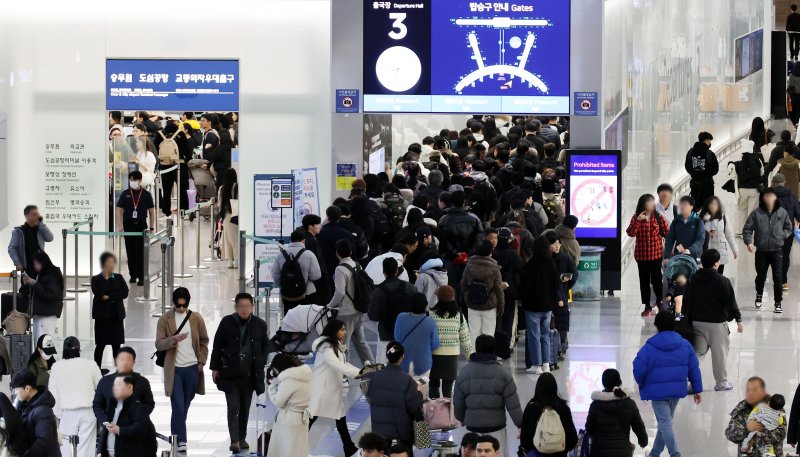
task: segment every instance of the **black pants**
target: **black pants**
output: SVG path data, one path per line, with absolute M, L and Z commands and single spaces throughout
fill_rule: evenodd
M 755 285 L 757 295 L 762 296 L 768 268 L 772 268 L 772 277 L 774 285 L 774 300 L 776 304 L 782 302 L 783 284 L 782 251 L 763 251 L 757 250 L 755 254 L 755 264 L 756 272 Z
M 353 442 L 348 429 L 346 416 L 344 416 L 335 420 L 336 428 L 339 434 L 345 450 L 349 452 L 351 450 L 355 448 L 355 444 Z M 311 428 L 318 418 L 318 416 L 315 416 L 310 419 L 309 424 L 309 431 Z
M 138 236 L 124 236 L 128 263 L 129 273 L 132 278 L 143 279 L 144 271 L 144 241 L 142 237 Z M 146 230 L 147 224 L 145 219 L 127 219 L 123 221 L 123 227 L 125 232 L 142 232 Z M 148 210 L 139 210 L 143 212 Z
M 790 255 L 793 243 L 795 239 L 793 235 L 792 235 L 785 239 L 782 249 L 782 283 L 788 283 L 788 272 L 790 265 Z
M 646 261 L 637 261 L 638 268 L 641 299 L 641 303 L 649 306 L 651 293 L 651 285 L 657 301 L 663 299 L 662 274 L 661 269 L 662 259 Z
M 429 381 L 429 396 L 433 399 L 442 397 L 447 398 L 451 398 L 454 382 L 454 380 L 441 379 L 435 378 L 431 378 Z M 441 391 L 439 390 L 441 385 Z
M 798 59 L 798 54 L 800 54 L 800 33 L 796 32 L 788 32 L 789 40 L 790 57 L 794 60 Z
M 230 387 L 225 391 L 225 395 L 227 407 L 227 419 L 230 442 L 242 442 L 246 440 L 247 428 L 250 407 L 254 391 L 254 387 L 248 378 L 242 378 L 240 379 L 230 380 Z
M 106 345 L 96 345 L 94 352 L 94 359 L 99 368 L 101 366 L 102 360 L 104 352 Z M 116 359 L 117 355 L 118 355 L 121 344 L 111 344 L 113 358 Z
M 163 190 L 160 202 L 161 212 L 168 217 L 171 215 L 171 201 L 172 189 L 177 179 L 177 170 L 161 175 L 161 179 Z M 178 191 L 179 201 L 179 209 L 186 210 L 189 208 L 188 196 L 187 191 L 189 187 L 189 172 L 186 164 L 180 164 L 180 183 Z
M 792 110 L 790 113 L 790 118 L 793 124 L 793 125 L 797 125 L 800 120 L 800 94 L 796 94 L 794 95 L 790 95 L 791 104 L 792 106 Z
M 714 196 L 714 184 L 713 180 L 702 181 L 700 180 L 690 180 L 690 195 L 695 200 L 694 209 L 698 213 L 708 198 Z

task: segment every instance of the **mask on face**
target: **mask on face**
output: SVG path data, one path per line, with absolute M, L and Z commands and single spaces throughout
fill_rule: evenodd
M 136 190 L 138 190 L 140 187 L 140 181 L 131 181 L 130 184 L 131 189 Z

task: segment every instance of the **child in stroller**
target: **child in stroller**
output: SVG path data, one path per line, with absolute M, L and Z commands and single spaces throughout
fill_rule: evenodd
M 670 280 L 665 294 L 664 301 L 670 303 L 670 307 L 675 314 L 676 321 L 680 321 L 683 316 L 681 312 L 683 296 L 688 285 L 691 277 L 698 269 L 695 259 L 688 255 L 684 254 L 680 254 L 670 258 L 665 269 L 664 276 Z

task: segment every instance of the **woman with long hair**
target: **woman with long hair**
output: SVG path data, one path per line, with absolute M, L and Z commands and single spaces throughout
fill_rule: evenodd
M 534 438 L 540 417 L 549 411 L 554 411 L 561 421 L 565 434 L 565 447 L 563 451 L 550 452 L 544 455 L 559 457 L 565 457 L 577 445 L 578 439 L 577 431 L 573 422 L 570 409 L 565 400 L 561 398 L 558 392 L 558 385 L 554 376 L 550 373 L 544 373 L 538 378 L 533 397 L 525 407 L 521 429 L 520 446 L 528 453 L 534 450 L 541 454 L 547 451 L 535 449 Z
M 238 221 L 238 187 L 236 170 L 232 168 L 228 168 L 225 172 L 224 180 L 222 185 L 219 189 L 219 215 L 223 222 L 223 259 L 229 261 L 229 268 L 237 268 L 237 259 L 239 230 Z
M 633 453 L 633 448 L 630 442 L 630 433 L 632 428 L 636 436 L 640 447 L 644 448 L 648 443 L 648 435 L 636 404 L 622 387 L 620 373 L 615 369 L 608 369 L 603 372 L 602 377 L 603 390 L 593 392 L 591 396 L 592 401 L 586 421 L 586 432 L 591 438 L 590 457 L 631 457 Z
M 760 153 L 761 147 L 768 143 L 767 132 L 764 120 L 760 117 L 754 117 L 751 123 L 751 132 L 748 139 L 754 142 L 753 152 Z M 761 157 L 762 161 L 763 163 L 763 157 Z
M 704 224 L 706 232 L 706 249 L 716 249 L 720 254 L 720 265 L 718 269 L 719 273 L 723 274 L 724 266 L 731 261 L 730 255 L 732 254 L 734 261 L 738 256 L 738 249 L 732 226 L 728 224 L 720 199 L 716 196 L 712 196 L 706 201 L 701 210 L 699 216 Z
M 309 406 L 311 399 L 311 393 L 312 371 L 310 366 L 302 363 L 297 357 L 283 353 L 277 353 L 273 359 L 267 371 L 267 378 L 269 385 L 267 391 L 271 402 L 278 410 L 272 432 L 274 436 L 284 438 L 272 441 L 266 457 L 301 456 L 309 455 L 308 435 L 309 427 Z
M 462 353 L 468 357 L 472 352 L 472 347 L 468 324 L 455 300 L 455 291 L 450 285 L 443 285 L 437 289 L 436 294 L 438 301 L 431 311 L 430 316 L 437 326 L 439 347 L 433 351 L 433 365 L 430 373 L 429 392 L 430 399 L 442 397 L 451 398 L 453 385 L 458 373 L 458 358 Z
M 527 373 L 537 375 L 550 371 L 550 363 L 556 363 L 551 358 L 550 329 L 551 316 L 556 307 L 563 307 L 567 305 L 560 279 L 558 269 L 552 255 L 560 250 L 560 242 L 557 234 L 553 231 L 546 231 L 534 241 L 532 259 L 525 265 L 524 274 L 526 281 L 523 288 L 522 302 L 526 319 L 526 340 L 525 363 Z
M 63 311 L 64 279 L 61 270 L 53 264 L 49 256 L 44 252 L 39 252 L 33 258 L 33 267 L 37 274 L 35 279 L 23 274 L 23 283 L 28 286 L 31 293 L 31 307 L 28 311 L 33 317 L 33 335 L 35 340 L 44 334 L 55 334 L 57 322 Z
M 634 258 L 638 267 L 641 302 L 645 310 L 640 314 L 644 317 L 653 315 L 652 308 L 657 308 L 663 296 L 662 273 L 662 262 L 664 246 L 664 239 L 668 233 L 669 227 L 665 219 L 656 211 L 655 198 L 652 194 L 645 194 L 639 197 L 634 215 L 632 216 L 626 232 L 634 241 Z M 651 287 L 655 295 L 655 303 L 650 305 Z
M 346 347 L 344 343 L 347 332 L 344 322 L 337 319 L 331 319 L 325 326 L 320 337 L 315 340 L 312 345 L 312 350 L 316 352 L 311 384 L 312 390 L 309 409 L 312 417 L 309 423 L 309 429 L 320 416 L 335 420 L 337 430 L 343 443 L 345 455 L 351 456 L 358 450 L 353 442 L 348 430 L 342 385 L 342 376 L 353 378 L 359 374 L 359 369 L 348 363 L 345 354 Z

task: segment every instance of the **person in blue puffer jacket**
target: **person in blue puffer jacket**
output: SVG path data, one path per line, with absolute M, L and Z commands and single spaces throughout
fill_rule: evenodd
M 692 345 L 679 334 L 674 331 L 675 325 L 674 315 L 668 311 L 662 311 L 655 317 L 655 323 L 658 333 L 649 339 L 639 351 L 633 362 L 633 375 L 639 387 L 641 400 L 651 400 L 653 409 L 657 421 L 658 431 L 649 456 L 658 457 L 666 446 L 670 456 L 680 456 L 672 426 L 672 419 L 679 400 L 688 395 L 686 379 L 689 378 L 696 405 L 701 402 L 702 382 L 698 359 Z

